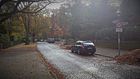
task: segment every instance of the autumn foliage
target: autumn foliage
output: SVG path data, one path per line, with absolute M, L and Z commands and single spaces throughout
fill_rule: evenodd
M 127 54 L 120 56 L 116 57 L 115 60 L 119 63 L 123 63 L 134 64 L 138 64 L 136 63 L 140 64 L 140 49 L 137 49 L 132 51 L 128 54 Z

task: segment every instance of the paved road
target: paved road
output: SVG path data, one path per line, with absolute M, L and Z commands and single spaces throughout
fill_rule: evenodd
M 37 46 L 39 50 L 44 56 L 47 60 L 63 73 L 66 78 L 67 79 L 140 79 L 140 67 L 128 65 L 120 65 L 115 63 L 115 62 L 108 58 L 104 58 L 99 56 L 82 56 L 74 54 L 69 51 L 62 49 L 58 46 L 53 44 L 49 44 L 44 42 L 39 42 Z M 102 52 L 104 52 L 103 50 Z

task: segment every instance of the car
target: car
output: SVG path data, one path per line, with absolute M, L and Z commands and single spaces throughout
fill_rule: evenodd
M 45 39 L 40 39 L 40 42 L 43 42 L 44 40 Z
M 48 38 L 47 41 L 49 43 L 55 43 L 55 39 L 53 38 Z
M 83 54 L 94 55 L 96 51 L 96 48 L 93 42 L 89 41 L 78 41 L 75 43 L 76 44 L 71 47 L 71 51 L 72 53 Z

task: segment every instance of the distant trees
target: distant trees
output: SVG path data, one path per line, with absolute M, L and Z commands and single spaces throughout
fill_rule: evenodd
M 136 41 L 140 40 L 140 36 L 139 38 L 140 34 L 140 0 L 123 0 L 121 6 L 120 5 L 121 18 L 122 20 L 128 22 L 128 25 L 124 27 L 124 32 L 122 33 L 124 37 L 123 36 L 123 40 L 127 40 Z
M 121 10 L 121 14 L 124 20 L 128 21 L 131 25 L 140 25 L 140 0 L 123 0 L 121 6 L 120 5 Z
M 83 2 L 80 0 L 75 0 L 71 1 L 65 4 L 63 4 L 59 10 L 59 13 L 57 15 L 59 16 L 58 20 L 59 24 L 69 30 L 66 31 L 68 32 L 70 37 L 77 39 L 92 39 L 90 40 L 95 39 L 96 34 L 98 34 L 98 32 L 102 29 L 108 28 L 108 29 L 112 28 L 113 25 L 112 22 L 116 17 L 116 9 L 112 6 L 111 5 L 107 0 L 102 0 L 98 1 L 100 0 L 91 1 L 87 3 L 86 4 L 83 0 Z
M 43 39 L 47 38 L 48 35 L 50 31 L 51 23 L 51 18 L 48 16 L 43 16 L 41 13 L 40 15 L 32 16 L 31 15 L 31 20 L 30 24 L 31 22 L 30 31 L 33 35 L 34 33 L 35 38 L 39 38 L 37 39 L 43 38 L 41 39 L 45 38 Z
M 117 34 L 115 31 L 115 24 L 112 23 L 113 21 L 118 19 L 117 12 L 119 9 L 120 11 L 120 16 L 122 16 L 118 18 L 123 20 L 121 21 L 128 22 L 128 25 L 123 26 L 124 32 L 121 34 L 123 42 L 124 41 L 135 41 L 140 38 L 138 37 L 140 33 L 138 32 L 140 21 L 139 14 L 140 16 L 139 0 L 96 0 L 92 1 L 92 0 L 87 1 L 77 0 L 69 0 L 69 1 L 62 5 L 57 13 L 57 21 L 60 26 L 65 28 L 66 30 L 65 29 L 66 34 L 65 37 L 70 37 L 76 39 L 81 39 L 102 40 L 106 40 L 108 41 L 113 40 L 117 40 Z M 126 34 L 137 35 L 135 36 L 131 36 L 135 39 L 130 39 L 128 35 Z

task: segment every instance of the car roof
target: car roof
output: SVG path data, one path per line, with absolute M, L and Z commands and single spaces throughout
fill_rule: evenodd
M 76 41 L 76 43 L 83 43 L 85 41 Z
M 83 41 L 79 40 L 81 41 L 76 41 L 76 43 L 82 43 L 87 45 L 91 45 L 95 46 L 93 42 L 89 40 L 87 41 Z
M 76 41 L 76 43 L 80 43 L 78 42 L 83 43 L 93 43 L 93 42 L 89 40 L 85 41 L 78 40 L 80 41 Z

